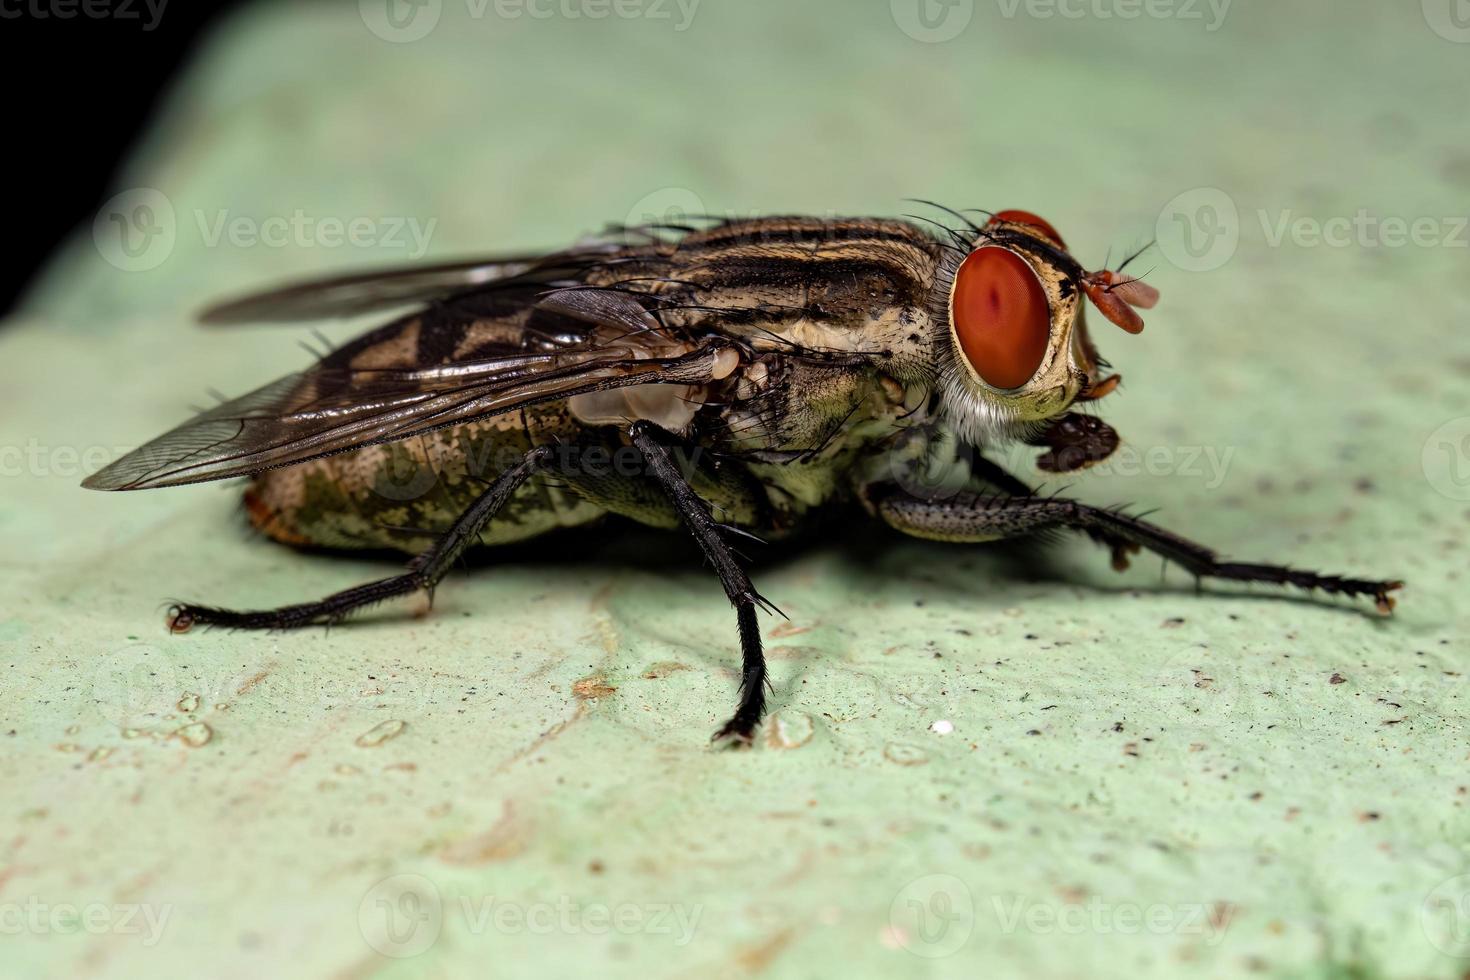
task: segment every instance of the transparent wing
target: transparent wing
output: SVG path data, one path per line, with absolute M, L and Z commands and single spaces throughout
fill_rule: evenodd
M 571 276 L 613 253 L 617 246 L 610 243 L 590 243 L 572 250 L 551 255 L 473 259 L 436 265 L 406 266 L 308 280 L 233 299 L 207 308 L 198 315 L 201 322 L 212 325 L 298 321 L 351 316 L 444 298 L 467 290 L 512 281 L 552 281 L 559 276 Z
M 443 426 L 463 423 L 536 403 L 590 391 L 650 383 L 701 384 L 712 380 L 716 356 L 728 343 L 717 338 L 686 353 L 668 357 L 649 357 L 646 351 L 622 344 L 580 350 L 498 356 L 419 369 L 360 369 L 326 364 L 289 376 L 209 410 L 121 458 L 82 483 L 89 489 L 130 490 L 179 485 L 236 477 L 373 444 L 399 440 Z

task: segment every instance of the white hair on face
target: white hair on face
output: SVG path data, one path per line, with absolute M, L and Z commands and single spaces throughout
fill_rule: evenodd
M 1004 403 L 976 393 L 957 370 L 951 369 L 946 371 L 941 383 L 941 412 L 955 433 L 966 443 L 977 446 L 994 445 L 1022 438 L 1039 427 L 1037 422 L 1023 420 L 1014 408 Z
M 981 445 L 1009 438 L 1009 434 L 1016 421 L 1014 412 L 1004 406 L 976 396 L 963 381 L 952 372 L 944 380 L 941 399 L 941 411 L 952 428 L 963 441 L 972 445 Z

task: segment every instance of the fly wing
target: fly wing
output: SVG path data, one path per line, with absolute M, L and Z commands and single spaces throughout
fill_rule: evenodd
M 592 391 L 649 383 L 702 384 L 712 380 L 718 354 L 729 342 L 717 339 L 673 356 L 649 357 L 647 351 L 620 343 L 571 351 L 503 355 L 418 369 L 353 368 L 325 363 L 279 380 L 211 409 L 130 453 L 87 479 L 82 485 L 90 489 L 131 490 L 187 484 L 246 475 L 364 446 L 400 440 L 440 427 L 467 422 L 536 403 Z
M 199 320 L 210 325 L 232 325 L 246 323 L 277 323 L 350 316 L 442 299 L 458 293 L 501 284 L 555 281 L 559 277 L 575 277 L 579 272 L 616 252 L 616 244 L 592 242 L 584 246 L 551 255 L 473 259 L 434 265 L 407 266 L 308 280 L 227 301 L 201 311 Z
M 547 290 L 539 282 L 529 280 L 465 292 L 364 335 L 309 368 L 217 406 L 130 453 L 84 481 L 90 489 L 129 490 L 187 484 L 247 475 L 369 445 L 401 440 L 429 431 L 587 392 L 644 384 L 702 385 L 715 379 L 717 357 L 732 341 L 714 333 L 703 338 L 672 334 L 648 309 L 657 299 L 642 292 L 581 286 Z

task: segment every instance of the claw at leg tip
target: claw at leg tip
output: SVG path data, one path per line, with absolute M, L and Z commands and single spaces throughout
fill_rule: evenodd
M 1391 581 L 1383 584 L 1382 588 L 1374 595 L 1376 610 L 1384 616 L 1392 615 L 1398 601 L 1389 593 L 1403 588 L 1404 583 L 1400 581 Z
M 753 744 L 754 732 L 753 728 L 745 728 L 732 721 L 724 726 L 712 736 L 711 742 L 721 747 L 736 749 L 750 748 Z
M 167 628 L 171 633 L 181 634 L 189 631 L 195 622 L 194 615 L 187 608 L 180 606 L 173 606 L 168 611 L 166 619 Z

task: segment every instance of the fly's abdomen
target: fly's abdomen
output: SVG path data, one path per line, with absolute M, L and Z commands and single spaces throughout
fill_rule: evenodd
M 401 442 L 371 446 L 259 474 L 245 492 L 244 505 L 252 525 L 275 540 L 298 546 L 364 549 L 393 549 L 418 553 L 428 548 L 501 472 L 517 463 L 534 444 L 545 444 L 561 425 L 558 413 L 515 413 L 432 431 Z M 602 516 L 603 509 L 558 487 L 555 480 L 532 479 L 518 490 L 481 534 L 481 544 L 503 544 L 523 540 L 556 528 L 583 524 Z

